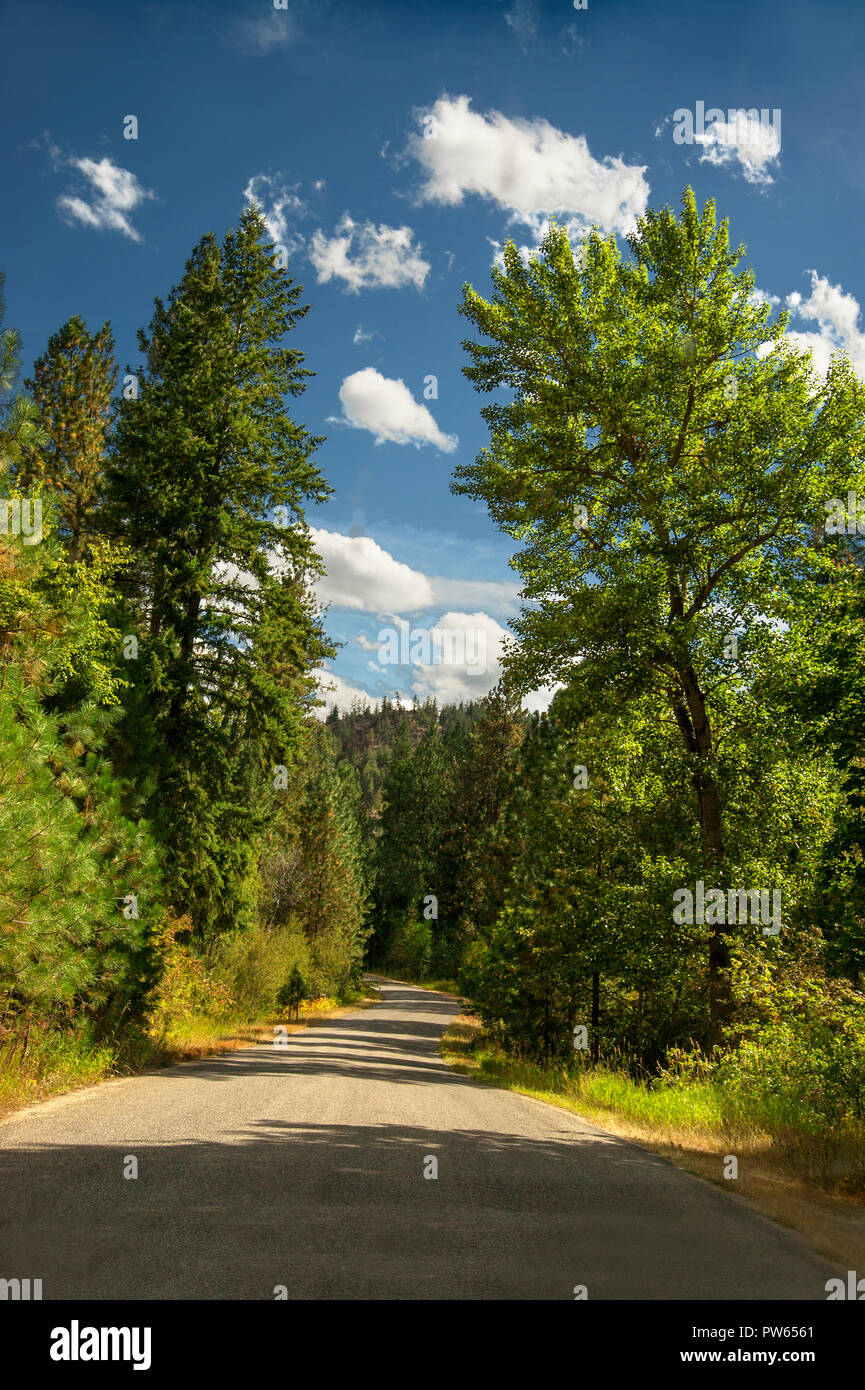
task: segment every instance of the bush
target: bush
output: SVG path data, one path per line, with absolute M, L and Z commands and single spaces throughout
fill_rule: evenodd
M 865 1130 L 865 998 L 846 981 L 833 980 L 800 964 L 778 967 L 772 978 L 762 964 L 738 962 L 736 970 L 736 989 L 740 1010 L 744 1005 L 751 1017 L 730 1028 L 729 1047 L 708 1056 L 699 1049 L 673 1051 L 660 1080 L 663 1085 L 688 1086 L 708 1081 L 718 1090 L 724 1124 L 730 1129 L 755 1128 L 770 1136 L 777 1149 L 795 1158 L 800 1170 L 826 1183 L 843 1175 L 858 1181 Z
M 572 1056 L 575 1001 L 580 984 L 580 959 L 567 921 L 543 918 L 533 907 L 504 907 L 492 927 L 469 947 L 459 977 L 461 990 L 472 999 L 477 1012 L 494 1037 L 516 1056 L 539 1060 L 566 1060 Z
M 309 948 L 303 933 L 293 925 L 275 928 L 259 926 L 235 932 L 221 940 L 213 949 L 213 967 L 215 976 L 234 999 L 238 1011 L 251 1020 L 275 1010 L 279 992 L 296 968 L 307 981 L 312 974 Z
M 154 931 L 152 944 L 159 971 L 159 980 L 152 996 L 149 1011 L 149 1031 L 153 1037 L 162 1034 L 170 1023 L 187 1017 L 192 1014 L 227 1015 L 232 1011 L 235 1001 L 229 984 L 213 971 L 191 945 L 181 942 L 177 938 L 191 933 L 192 923 L 187 916 L 178 917 L 169 909 Z
M 316 937 L 311 944 L 310 992 L 312 996 L 327 995 L 340 1000 L 362 987 L 362 963 L 356 939 L 334 932 L 327 932 Z
M 420 980 L 428 974 L 432 955 L 432 928 L 428 921 L 419 922 L 409 918 L 398 926 L 392 937 L 385 967 L 412 980 Z
M 281 1008 L 287 1009 L 290 1019 L 292 1007 L 296 1017 L 298 1017 L 300 1003 L 309 997 L 309 989 L 307 981 L 297 965 L 295 963 L 287 981 L 277 993 L 277 1002 Z

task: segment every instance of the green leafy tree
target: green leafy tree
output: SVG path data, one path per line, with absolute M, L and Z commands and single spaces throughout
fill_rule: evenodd
M 828 499 L 864 484 L 865 391 L 845 357 L 836 356 L 824 381 L 784 337 L 785 315 L 769 326 L 770 308 L 753 302 L 754 273 L 735 271 L 744 248 L 731 252 L 726 223 L 717 224 L 713 202 L 700 214 L 689 190 L 679 219 L 671 210 L 648 211 L 629 240 L 631 259 L 623 259 L 613 238 L 594 232 L 577 258 L 564 229 L 552 226 L 537 255 L 525 262 L 511 242 L 492 273 L 495 294 L 489 302 L 467 285 L 461 311 L 489 341 L 465 343 L 472 364 L 464 372 L 479 390 L 510 393 L 482 410 L 492 439 L 473 464 L 456 469 L 455 491 L 486 500 L 493 518 L 524 547 L 515 560 L 529 602 L 515 625 L 519 641 L 505 662 L 509 678 L 522 690 L 556 679 L 622 704 L 649 690 L 663 696 L 688 761 L 703 876 L 723 887 L 728 874 L 723 770 L 715 723 L 719 689 L 742 679 L 736 657 L 727 655 L 729 634 L 770 619 L 790 620 L 790 603 L 814 604 L 815 581 L 828 562 L 815 538 Z M 728 1003 L 729 948 L 722 925 L 712 933 L 707 967 L 712 1035 L 717 1041 Z

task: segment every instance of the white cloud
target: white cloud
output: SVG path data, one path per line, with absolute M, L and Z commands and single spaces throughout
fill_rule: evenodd
M 558 37 L 560 49 L 567 56 L 572 56 L 583 49 L 587 43 L 575 21 L 560 30 Z
M 86 157 L 70 159 L 64 162 L 80 172 L 91 186 L 86 197 L 71 193 L 60 196 L 57 201 L 58 207 L 68 220 L 100 230 L 113 230 L 138 243 L 143 239 L 132 224 L 129 215 L 144 201 L 155 197 L 154 193 L 140 185 L 135 174 L 116 165 L 107 156 L 98 161 Z
M 383 697 L 372 695 L 329 670 L 318 668 L 313 673 L 317 682 L 317 693 L 325 702 L 324 706 L 317 706 L 313 712 L 322 722 L 333 705 L 337 705 L 341 712 L 347 712 L 356 699 L 368 709 L 379 709 Z M 463 678 L 451 668 L 437 667 L 433 671 L 446 674 L 437 680 L 416 682 L 412 689 L 422 700 L 434 685 L 439 705 L 481 698 L 496 684 L 485 677 L 477 681 Z M 522 709 L 528 712 L 542 712 L 547 710 L 556 692 L 564 687 L 558 685 L 532 692 L 522 700 Z M 412 699 L 394 694 L 386 696 L 390 703 L 405 708 L 412 708 Z
M 418 446 L 430 442 L 444 452 L 453 452 L 458 443 L 458 437 L 442 433 L 427 407 L 415 400 L 403 381 L 384 377 L 376 369 L 368 367 L 345 378 L 339 390 L 339 396 L 343 409 L 342 423 L 372 432 L 378 444 L 387 441 Z
M 824 376 L 834 352 L 843 351 L 847 353 L 857 374 L 865 380 L 865 335 L 859 327 L 860 305 L 853 295 L 843 291 L 840 285 L 834 285 L 811 268 L 807 273 L 811 276 L 811 295 L 805 300 L 799 292 L 793 292 L 787 296 L 786 303 L 793 317 L 818 323 L 818 331 L 788 331 L 787 338 L 798 347 L 812 350 L 815 369 Z
M 338 607 L 378 613 L 418 612 L 434 603 L 432 586 L 427 576 L 398 561 L 368 536 L 353 537 L 312 527 L 311 532 L 315 548 L 325 564 L 326 576 L 315 584 L 315 593 L 321 603 L 328 602 Z
M 780 302 L 780 298 L 757 287 L 756 286 L 748 297 L 748 302 L 754 307 L 758 307 L 764 304 L 769 304 L 776 307 Z
M 456 578 L 428 575 L 397 560 L 370 537 L 330 531 L 312 527 L 311 532 L 315 548 L 325 563 L 326 576 L 316 582 L 315 591 L 320 602 L 354 610 L 380 614 L 418 613 L 424 610 L 455 608 L 467 610 L 473 607 L 492 611 L 502 618 L 508 618 L 518 607 L 519 587 L 515 582 Z M 377 646 L 361 635 L 354 639 L 364 650 L 375 651 Z
M 604 230 L 627 234 L 647 205 L 649 188 L 644 176 L 646 166 L 628 165 L 619 157 L 598 161 L 591 156 L 585 137 L 568 135 L 543 119 L 511 119 L 494 109 L 485 115 L 470 110 L 470 97 L 440 97 L 433 106 L 418 113 L 420 122 L 433 133 L 430 139 L 418 134 L 410 137 L 409 148 L 427 177 L 420 191 L 420 200 L 458 206 L 469 193 L 489 199 L 508 212 L 510 220 L 526 224 L 536 233 L 551 216 L 574 220 L 580 225 L 599 224 Z
M 518 38 L 525 42 L 529 42 L 537 39 L 539 16 L 536 0 L 514 0 L 509 9 L 504 12 L 504 20 Z
M 317 694 L 325 701 L 325 705 L 316 707 L 313 712 L 319 719 L 324 720 L 329 710 L 336 704 L 342 712 L 347 712 L 355 700 L 360 700 L 367 708 L 376 709 L 380 706 L 382 697 L 371 696 L 368 692 L 348 682 L 338 675 L 324 668 L 318 668 L 313 673 L 317 682 Z M 389 702 L 405 708 L 411 708 L 411 700 L 388 694 Z
M 760 186 L 768 186 L 774 182 L 768 168 L 778 160 L 781 147 L 780 130 L 773 124 L 761 122 L 759 117 L 740 110 L 728 112 L 728 120 L 712 122 L 708 129 L 694 133 L 694 142 L 701 147 L 700 162 L 718 166 L 738 165 L 747 182 Z
M 268 234 L 275 243 L 286 246 L 289 252 L 296 251 L 303 243 L 303 238 L 290 229 L 290 218 L 306 215 L 307 205 L 297 191 L 299 185 L 287 185 L 280 181 L 281 176 L 274 177 L 263 174 L 252 176 L 244 190 L 244 196 L 248 204 L 256 204 L 261 208 Z
M 368 331 L 364 330 L 362 324 L 358 324 L 353 337 L 353 345 L 357 346 L 370 342 L 379 335 L 376 331 Z
M 422 289 L 431 265 L 422 258 L 411 227 L 395 228 L 382 224 L 377 227 L 371 222 L 357 223 L 345 213 L 337 225 L 334 236 L 327 237 L 320 228 L 312 236 L 308 255 L 317 273 L 318 284 L 333 279 L 342 280 L 350 291 L 358 292 L 363 288 L 400 288 L 407 285 Z
M 492 610 L 507 618 L 517 610 L 519 601 L 519 586 L 516 582 L 449 578 L 434 575 L 430 581 L 432 586 L 434 606 L 468 607 L 472 605 Z
M 259 55 L 263 55 L 275 48 L 285 46 L 292 42 L 297 35 L 297 28 L 294 17 L 290 11 L 272 8 L 263 15 L 236 21 L 235 32 L 242 46 Z
M 556 693 L 560 690 L 565 688 L 563 683 L 558 682 L 550 686 L 542 687 L 526 695 L 520 703 L 523 710 L 530 713 L 547 711 Z
M 429 631 L 442 645 L 444 655 L 455 654 L 463 659 L 443 660 L 439 663 L 415 665 L 418 675 L 411 685 L 412 691 L 422 699 L 433 698 L 442 704 L 483 698 L 499 681 L 502 673 L 501 658 L 504 642 L 511 634 L 485 612 L 463 613 L 454 611 L 443 614 Z

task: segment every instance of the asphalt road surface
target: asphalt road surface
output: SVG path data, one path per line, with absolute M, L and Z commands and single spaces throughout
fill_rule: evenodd
M 794 1235 L 755 1214 L 737 1199 L 562 1110 L 463 1078 L 445 1066 L 437 1050 L 441 1033 L 458 1009 L 454 999 L 403 985 L 385 984 L 382 1004 L 291 1036 L 284 1047 L 263 1045 L 76 1092 L 30 1109 L 0 1124 L 0 1277 L 42 1278 L 44 1299 L 273 1299 L 280 1285 L 291 1299 L 574 1299 L 576 1286 L 585 1286 L 589 1299 L 826 1299 L 825 1281 L 838 1273 Z

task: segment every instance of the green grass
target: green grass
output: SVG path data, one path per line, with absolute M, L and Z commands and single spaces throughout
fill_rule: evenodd
M 638 1125 L 673 1131 L 680 1135 L 720 1135 L 725 1132 L 722 1095 L 720 1088 L 707 1084 L 693 1084 L 685 1088 L 650 1088 L 622 1073 L 602 1068 L 573 1069 L 514 1058 L 488 1044 L 476 1026 L 462 1022 L 452 1024 L 443 1037 L 442 1050 L 448 1061 L 480 1080 L 499 1085 L 596 1116 L 615 1114 Z
M 79 1036 L 67 1034 L 45 1034 L 30 1038 L 25 1052 L 14 1042 L 0 1050 L 0 1114 L 34 1103 L 50 1095 L 103 1080 L 115 1073 L 118 1060 L 114 1049 L 106 1044 L 95 1044 Z
M 861 1199 L 865 1189 L 865 1126 L 851 1121 L 840 1127 L 815 1129 L 808 1116 L 798 1113 L 790 1099 L 783 1104 L 773 1095 L 746 1097 L 730 1094 L 717 1083 L 692 1079 L 675 1084 L 650 1086 L 612 1068 L 534 1063 L 510 1055 L 491 1044 L 478 1020 L 464 1014 L 446 1030 L 440 1046 L 445 1059 L 455 1068 L 477 1080 L 525 1094 L 571 1110 L 623 1136 L 659 1144 L 663 1148 L 704 1155 L 729 1153 L 764 1160 L 790 1176 Z

